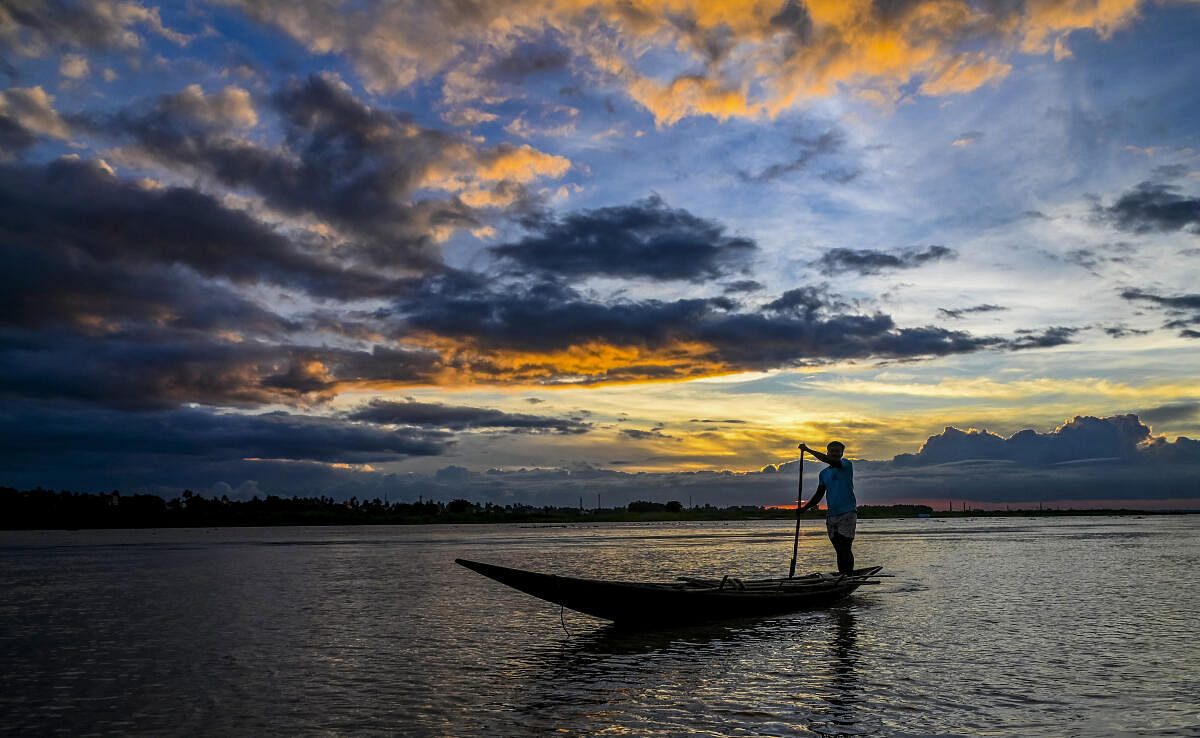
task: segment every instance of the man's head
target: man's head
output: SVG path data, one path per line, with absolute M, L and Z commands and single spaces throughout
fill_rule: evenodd
M 836 458 L 840 458 L 844 455 L 845 446 L 841 441 L 833 441 L 827 444 L 827 454 L 832 457 Z

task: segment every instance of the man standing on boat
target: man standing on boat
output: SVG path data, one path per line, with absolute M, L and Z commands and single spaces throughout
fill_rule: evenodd
M 829 466 L 820 472 L 818 486 L 812 498 L 799 509 L 800 513 L 818 505 L 822 498 L 828 495 L 826 515 L 827 532 L 836 553 L 839 573 L 844 575 L 853 573 L 854 561 L 852 550 L 857 518 L 857 508 L 853 485 L 853 468 L 850 460 L 843 458 L 845 447 L 839 440 L 828 443 L 826 454 L 811 448 L 803 443 L 799 444 L 802 453 L 808 453 Z

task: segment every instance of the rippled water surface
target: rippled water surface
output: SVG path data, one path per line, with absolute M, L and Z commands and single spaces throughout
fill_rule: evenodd
M 1158 517 L 862 521 L 855 549 L 859 565 L 882 564 L 894 577 L 831 609 L 702 627 L 630 633 L 518 593 L 453 564 L 455 556 L 591 578 L 667 580 L 682 575 L 782 576 L 788 571 L 794 529 L 785 521 L 551 527 L 475 526 L 238 529 L 0 533 L 0 726 L 12 734 L 231 735 L 513 735 L 550 733 L 660 735 L 1200 735 L 1200 648 L 1196 641 L 1200 516 Z M 819 523 L 810 522 L 802 539 L 799 570 L 830 569 L 833 555 Z

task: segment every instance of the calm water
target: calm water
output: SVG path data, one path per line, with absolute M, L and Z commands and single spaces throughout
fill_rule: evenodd
M 0 533 L 0 727 L 11 734 L 269 735 L 513 735 L 550 733 L 660 735 L 1200 735 L 1200 647 L 1195 636 L 1200 605 L 1194 574 L 1200 561 L 1200 516 L 1111 518 L 862 521 L 856 551 L 859 565 L 880 563 L 897 576 L 833 609 L 674 631 L 630 633 L 535 600 L 452 564 L 455 556 L 585 576 L 662 580 L 681 574 L 786 575 L 793 528 L 785 521 L 560 527 L 478 526 L 242 529 Z M 800 570 L 831 569 L 832 552 L 817 523 L 809 522 L 801 546 Z

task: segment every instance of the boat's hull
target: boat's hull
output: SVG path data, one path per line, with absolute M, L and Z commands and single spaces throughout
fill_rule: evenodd
M 854 576 L 814 575 L 792 579 L 762 580 L 743 582 L 736 580 L 687 580 L 681 583 L 642 583 L 583 579 L 532 572 L 457 558 L 456 563 L 530 595 L 596 617 L 621 623 L 670 624 L 769 615 L 827 606 L 846 597 L 876 573 L 880 567 L 857 570 Z

